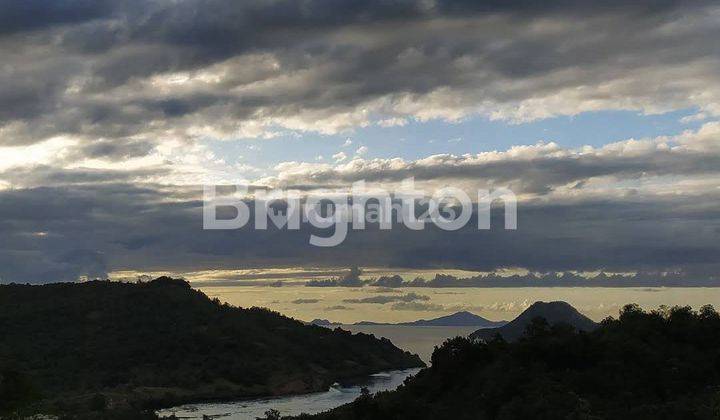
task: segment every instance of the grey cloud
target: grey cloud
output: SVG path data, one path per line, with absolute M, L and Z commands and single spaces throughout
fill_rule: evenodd
M 0 50 L 13 67 L 0 76 L 0 102 L 7 105 L 0 112 L 0 125 L 27 124 L 0 139 L 3 144 L 31 143 L 53 135 L 68 134 L 121 141 L 133 135 L 151 139 L 172 127 L 177 136 L 193 139 L 201 137 L 188 128 L 212 123 L 220 132 L 235 133 L 243 122 L 268 122 L 287 129 L 333 132 L 369 122 L 360 110 L 368 108 L 375 117 L 452 118 L 475 112 L 514 120 L 601 109 L 663 110 L 694 106 L 713 110 L 720 98 L 716 68 L 720 53 L 714 40 L 720 33 L 709 2 L 646 1 L 638 2 L 563 2 L 548 4 L 520 1 L 482 3 L 453 1 L 333 2 L 327 0 L 262 2 L 202 1 L 190 0 L 175 4 L 151 1 L 109 2 L 59 1 L 40 13 L 42 2 L 33 1 L 25 8 L 10 3 L 0 14 L 5 34 L 0 33 Z M 210 72 L 211 77 L 162 89 L 148 82 L 149 77 L 184 71 L 190 77 Z M 597 88 L 615 83 L 615 89 Z M 563 97 L 558 104 L 550 98 Z
M 391 308 L 392 310 L 401 311 L 428 311 L 432 312 L 443 311 L 444 307 L 438 304 L 418 302 L 399 302 L 392 305 Z
M 74 158 L 78 158 L 82 157 L 89 158 L 105 158 L 115 160 L 125 160 L 137 157 L 141 157 L 150 153 L 155 147 L 152 143 L 141 141 L 116 142 L 105 140 L 100 140 L 82 146 Z
M 291 303 L 296 304 L 311 304 L 320 302 L 320 300 L 318 299 L 298 299 L 291 301 Z
M 57 186 L 75 184 L 90 184 L 96 186 L 103 183 L 117 184 L 145 181 L 152 178 L 170 173 L 167 168 L 150 168 L 134 170 L 110 170 L 85 168 L 67 169 L 46 165 L 12 168 L 0 173 L 0 179 L 5 181 L 16 187 L 32 187 Z
M 407 294 L 401 295 L 387 295 L 373 296 L 364 298 L 356 299 L 346 299 L 342 301 L 345 303 L 360 303 L 381 304 L 385 304 L 395 302 L 405 302 L 426 301 L 430 299 L 428 296 L 416 294 L 411 292 Z
M 333 248 L 315 248 L 308 245 L 310 232 L 327 236 L 327 232 L 304 228 L 299 231 L 276 230 L 255 231 L 247 227 L 234 231 L 202 231 L 202 204 L 198 199 L 200 191 L 173 190 L 118 184 L 103 184 L 9 190 L 0 191 L 0 277 L 3 281 L 38 282 L 73 280 L 80 275 L 100 275 L 104 271 L 128 270 L 181 272 L 208 269 L 232 269 L 239 265 L 255 267 L 305 265 L 323 267 L 340 262 L 345 265 L 428 268 L 460 268 L 485 271 L 510 267 L 523 267 L 540 272 L 573 270 L 654 271 L 680 270 L 699 275 L 720 272 L 717 232 L 720 227 L 720 198 L 717 194 L 685 195 L 557 202 L 524 202 L 519 207 L 519 228 L 516 232 L 501 229 L 502 215 L 493 214 L 493 230 L 476 230 L 475 220 L 458 232 L 448 232 L 432 227 L 413 232 L 401 226 L 385 232 L 372 225 L 366 231 L 351 231 L 344 244 Z M 421 295 L 379 295 L 356 300 L 360 303 L 426 302 L 428 297 Z
M 64 24 L 77 24 L 88 21 L 109 16 L 118 2 L 102 0 L 63 0 L 56 1 L 34 0 L 28 0 L 20 2 L 9 0 L 3 0 L 0 4 L 0 36 L 20 32 L 32 31 Z
M 119 162 L 149 154 L 167 137 L 192 145 L 198 138 L 245 135 L 243 124 L 250 122 L 282 129 L 330 133 L 387 118 L 460 118 L 472 112 L 513 121 L 605 109 L 628 109 L 656 112 L 692 106 L 715 116 L 720 102 L 720 53 L 716 3 L 696 1 L 563 1 L 550 4 L 531 1 L 273 1 L 189 0 L 172 4 L 160 1 L 0 1 L 0 145 L 26 145 L 64 134 L 77 138 L 78 143 L 57 166 L 16 167 L 1 173 L 0 198 L 0 275 L 3 281 L 47 282 L 102 275 L 110 269 L 177 270 L 258 265 L 342 264 L 489 269 L 520 266 L 539 271 L 587 269 L 628 270 L 680 269 L 696 273 L 718 271 L 720 214 L 715 186 L 665 195 L 642 194 L 600 198 L 584 195 L 594 178 L 613 177 L 630 181 L 675 177 L 696 180 L 709 173 L 716 177 L 720 162 L 716 138 L 671 148 L 637 152 L 611 151 L 541 153 L 537 156 L 483 160 L 452 156 L 394 166 L 380 160 L 355 167 L 318 169 L 291 174 L 282 182 L 304 190 L 343 186 L 355 180 L 394 181 L 408 177 L 437 182 L 482 180 L 526 193 L 549 196 L 563 185 L 579 193 L 560 202 L 538 200 L 521 202 L 519 231 L 477 231 L 473 225 L 452 234 L 431 227 L 419 233 L 397 226 L 391 231 L 352 231 L 344 244 L 331 250 L 308 247 L 309 230 L 203 232 L 199 191 L 149 183 L 173 170 L 169 167 L 122 171 L 77 168 L 74 164 L 88 158 Z M 399 305 L 425 302 L 385 301 Z
M 352 308 L 342 305 L 335 305 L 333 306 L 327 307 L 324 309 L 328 311 L 345 310 L 352 310 Z

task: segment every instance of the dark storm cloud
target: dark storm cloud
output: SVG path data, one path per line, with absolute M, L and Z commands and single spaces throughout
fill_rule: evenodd
M 0 138 L 1 144 L 25 144 L 63 133 L 123 142 L 130 136 L 152 139 L 171 128 L 178 137 L 199 138 L 191 128 L 210 124 L 230 136 L 242 123 L 264 121 L 289 129 L 334 132 L 388 117 L 453 118 L 475 112 L 499 118 L 530 119 L 594 109 L 669 109 L 692 106 L 714 109 L 720 93 L 707 87 L 719 84 L 715 62 L 720 54 L 716 39 L 720 33 L 712 2 L 649 1 L 632 2 L 554 2 L 550 4 L 526 1 L 465 2 L 461 1 L 211 1 L 35 1 L 6 3 L 0 10 L 0 49 L 7 65 L 0 74 L 0 126 L 10 127 Z M 185 71 L 201 78 L 163 87 L 148 79 Z M 523 104 L 525 100 L 549 101 L 557 95 L 568 96 L 558 103 Z M 679 68 L 680 75 L 657 68 Z M 362 109 L 370 110 L 368 116 L 359 116 Z M 685 76 L 687 83 L 672 83 Z
M 529 203 L 520 206 L 518 231 L 506 231 L 501 228 L 502 215 L 494 215 L 493 229 L 477 231 L 473 222 L 459 232 L 447 232 L 430 226 L 423 231 L 411 231 L 398 225 L 386 232 L 373 227 L 363 231 L 351 231 L 346 241 L 338 247 L 325 249 L 308 246 L 310 230 L 292 231 L 279 230 L 257 231 L 247 228 L 234 231 L 202 231 L 201 201 L 169 198 L 189 196 L 187 191 L 171 191 L 118 184 L 98 186 L 41 188 L 0 191 L 0 276 L 4 282 L 48 282 L 74 279 L 81 275 L 100 276 L 108 271 L 123 270 L 184 272 L 190 270 L 234 268 L 238 266 L 308 265 L 319 266 L 334 264 L 434 268 L 463 268 L 487 271 L 507 267 L 522 267 L 543 272 L 568 270 L 647 271 L 680 270 L 692 273 L 718 273 L 720 253 L 717 236 L 720 231 L 720 200 L 716 193 L 699 196 L 678 196 L 652 199 L 590 200 L 554 204 L 545 202 Z M 426 297 L 406 295 L 380 295 L 365 303 L 423 302 Z
M 65 24 L 78 24 L 110 15 L 114 9 L 113 5 L 121 3 L 109 0 L 25 0 L 21 1 L 7 0 L 1 0 L 0 5 L 0 35 L 6 35 L 15 33 L 32 31 Z

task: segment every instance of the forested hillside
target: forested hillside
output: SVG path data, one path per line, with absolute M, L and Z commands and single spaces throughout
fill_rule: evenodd
M 497 338 L 488 342 L 463 338 L 450 339 L 432 355 L 432 366 L 422 371 L 398 390 L 373 396 L 365 395 L 351 404 L 314 417 L 319 420 L 342 419 L 420 419 L 525 420 L 590 419 L 627 420 L 690 419 L 717 420 L 720 416 L 720 316 L 709 305 L 696 312 L 687 307 L 665 308 L 647 313 L 630 304 L 622 310 L 619 319 L 608 319 L 592 332 L 578 332 L 567 324 L 550 325 L 538 317 L 528 327 L 525 336 L 512 343 Z
M 46 412 L 78 412 L 93 410 L 151 407 L 188 401 L 219 399 L 306 392 L 324 389 L 335 381 L 389 369 L 422 366 L 420 359 L 395 347 L 388 341 L 361 334 L 355 335 L 342 331 L 307 325 L 265 309 L 232 307 L 210 299 L 181 280 L 162 278 L 143 284 L 104 282 L 50 284 L 41 286 L 3 285 L 0 289 L 0 414 L 39 406 Z

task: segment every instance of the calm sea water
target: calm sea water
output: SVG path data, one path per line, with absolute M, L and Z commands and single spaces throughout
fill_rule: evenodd
M 359 396 L 364 385 L 373 393 L 395 389 L 409 376 L 417 373 L 419 369 L 405 370 L 386 372 L 373 375 L 364 382 L 348 386 L 335 386 L 325 392 L 277 398 L 249 400 L 223 403 L 191 404 L 173 408 L 161 410 L 157 412 L 160 417 L 174 415 L 180 419 L 203 419 L 203 416 L 233 420 L 255 419 L 259 417 L 264 417 L 265 412 L 271 409 L 278 410 L 283 416 L 298 415 L 303 413 L 316 414 L 351 402 Z
M 419 355 L 428 365 L 435 346 L 441 345 L 446 339 L 458 336 L 466 336 L 478 329 L 475 327 L 447 327 L 425 326 L 421 327 L 409 326 L 385 325 L 372 326 L 364 325 L 343 325 L 341 328 L 348 330 L 354 333 L 360 332 L 386 338 L 390 340 L 398 347 Z

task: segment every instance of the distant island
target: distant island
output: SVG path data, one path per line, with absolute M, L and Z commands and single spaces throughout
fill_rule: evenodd
M 500 327 L 508 323 L 505 321 L 492 321 L 467 311 L 463 311 L 445 316 L 428 320 L 423 319 L 409 322 L 395 323 L 383 323 L 368 321 L 361 321 L 350 325 L 386 325 L 409 326 L 426 326 L 449 327 L 468 327 L 489 328 Z M 320 326 L 337 326 L 343 324 L 332 322 L 326 319 L 315 319 L 309 323 Z
M 205 400 L 222 400 L 312 392 L 327 389 L 333 382 L 362 377 L 381 371 L 425 366 L 418 357 L 395 347 L 390 341 L 366 335 L 311 326 L 265 309 L 232 307 L 191 288 L 185 281 L 164 277 L 149 282 L 135 284 L 101 281 L 82 283 L 57 283 L 40 286 L 20 285 L 1 285 L 0 293 L 0 418 L 13 415 L 20 417 L 36 413 L 71 415 L 75 418 L 115 418 L 108 413 L 129 412 L 125 418 L 141 419 L 143 410 Z
M 371 395 L 366 393 L 350 404 L 313 416 L 299 415 L 298 419 L 329 420 L 371 420 L 378 419 L 417 420 L 452 419 L 468 420 L 523 419 L 668 419 L 715 420 L 720 411 L 720 315 L 709 305 L 695 311 L 688 307 L 660 308 L 648 313 L 634 305 L 624 306 L 618 319 L 609 318 L 596 325 L 565 302 L 536 303 L 492 337 L 456 338 L 448 340 L 432 354 L 432 364 L 395 391 Z M 519 336 L 514 335 L 520 325 L 526 326 Z

